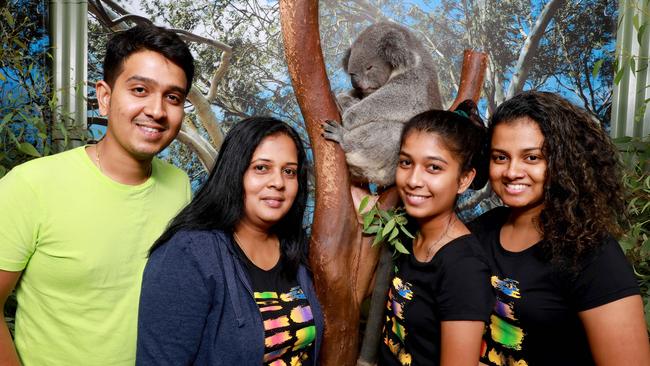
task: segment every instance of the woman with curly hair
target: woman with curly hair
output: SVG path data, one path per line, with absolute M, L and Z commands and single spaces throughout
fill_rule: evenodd
M 621 233 L 621 224 L 625 207 L 620 166 L 616 149 L 603 129 L 584 111 L 553 93 L 529 91 L 510 99 L 497 108 L 489 123 L 490 149 L 489 179 L 493 189 L 507 207 L 500 207 L 485 214 L 470 225 L 493 261 L 491 283 L 495 290 L 497 299 L 484 340 L 481 362 L 492 365 L 650 365 L 650 351 L 639 289 L 632 270 L 614 236 Z

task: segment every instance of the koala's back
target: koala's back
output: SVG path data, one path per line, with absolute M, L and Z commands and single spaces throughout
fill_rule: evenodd
M 343 125 L 346 131 L 341 142 L 353 179 L 361 181 L 367 180 L 383 185 L 393 184 L 399 148 L 399 140 L 403 124 L 415 115 L 428 110 L 442 107 L 441 99 L 438 91 L 438 81 L 433 59 L 420 40 L 407 28 L 391 22 L 381 22 L 372 25 L 361 33 L 354 42 L 344 63 L 345 68 L 351 75 L 370 85 L 383 76 L 385 83 L 369 94 L 353 104 L 348 103 L 343 111 Z M 390 66 L 389 75 L 373 74 L 373 68 L 380 62 Z

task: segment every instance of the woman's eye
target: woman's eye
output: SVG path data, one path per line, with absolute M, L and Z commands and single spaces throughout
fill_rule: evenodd
M 496 162 L 502 162 L 508 159 L 507 158 L 505 155 L 501 154 L 495 154 L 493 155 L 492 156 L 492 160 Z
M 297 173 L 296 169 L 290 168 L 286 168 L 283 170 L 284 174 L 285 174 L 292 177 L 297 175 Z
M 402 159 L 398 161 L 398 166 L 402 167 L 406 167 L 410 166 L 411 162 L 411 161 L 406 159 Z
M 438 171 L 442 170 L 442 167 L 438 165 L 433 164 L 428 166 L 428 170 L 433 171 Z
M 144 91 L 146 91 L 144 87 L 136 87 L 131 90 L 136 94 L 142 94 L 146 92 Z
M 542 158 L 541 156 L 531 155 L 527 157 L 527 160 L 534 162 L 541 160 Z
M 260 172 L 264 172 L 268 170 L 268 166 L 264 165 L 255 165 L 254 168 L 255 171 Z

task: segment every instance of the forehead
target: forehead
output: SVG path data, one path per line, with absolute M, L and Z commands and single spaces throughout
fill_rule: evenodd
M 401 147 L 401 152 L 408 154 L 412 159 L 426 159 L 430 157 L 441 157 L 449 162 L 456 160 L 454 155 L 442 137 L 438 133 L 419 131 L 413 131 L 406 136 Z
M 263 158 L 264 159 L 273 161 L 278 160 L 282 160 L 288 162 L 297 162 L 297 156 L 298 154 L 296 146 L 292 138 L 282 133 L 278 133 L 266 137 L 262 140 L 253 153 L 252 160 Z
M 173 62 L 161 54 L 157 52 L 149 50 L 142 50 L 131 54 L 123 62 L 120 72 L 116 79 L 116 82 L 127 80 L 136 75 L 142 77 L 158 81 L 162 85 L 186 87 L 187 83 L 187 79 L 184 70 Z
M 501 142 L 508 142 L 512 144 L 529 144 L 534 142 L 539 144 L 541 146 L 544 140 L 543 134 L 537 122 L 529 117 L 521 117 L 509 121 L 505 121 L 498 124 L 494 127 L 492 138 L 493 143 L 497 140 Z

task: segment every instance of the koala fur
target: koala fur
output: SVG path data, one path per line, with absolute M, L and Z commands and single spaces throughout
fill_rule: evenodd
M 350 76 L 353 89 L 335 96 L 342 115 L 342 125 L 330 120 L 324 124 L 324 137 L 339 143 L 345 152 L 352 179 L 357 182 L 371 182 L 385 186 L 393 184 L 398 157 L 400 135 L 404 123 L 417 114 L 430 109 L 441 109 L 441 103 L 433 58 L 413 33 L 403 26 L 390 22 L 380 22 L 372 25 L 363 31 L 353 43 L 343 59 L 343 68 Z

